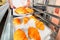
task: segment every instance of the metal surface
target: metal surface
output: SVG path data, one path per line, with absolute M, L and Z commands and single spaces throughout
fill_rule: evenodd
M 9 5 L 10 4 L 6 3 L 2 6 L 0 6 L 0 23 L 2 19 L 9 6 Z
M 11 29 L 12 31 L 10 22 L 11 20 L 11 11 L 9 11 L 6 21 L 4 27 L 1 37 L 1 40 L 10 40 L 11 39 L 10 36 L 11 36 L 10 34 L 11 32 L 10 31 Z
M 6 12 L 6 13 L 2 19 L 2 21 L 0 23 L 0 39 L 1 37 L 1 36 L 5 23 L 8 13 L 8 9 Z

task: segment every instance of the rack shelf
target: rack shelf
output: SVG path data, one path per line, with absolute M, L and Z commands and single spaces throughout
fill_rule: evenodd
M 46 19 L 44 18 L 46 17 L 42 17 L 38 14 L 36 14 L 34 15 L 40 18 L 47 23 L 52 25 L 56 27 L 55 28 L 56 32 L 59 30 L 60 26 L 55 24 L 50 21 Z M 60 19 L 60 17 L 57 16 L 46 12 L 47 11 L 43 11 L 33 7 L 33 9 L 39 12 L 39 13 L 43 13 L 44 15 L 48 15 L 54 17 L 58 19 Z
M 52 5 L 48 4 L 45 6 L 55 7 L 56 8 L 60 8 L 60 6 L 56 5 Z M 44 5 L 46 4 L 41 4 L 37 3 L 36 6 L 39 5 L 37 6 Z

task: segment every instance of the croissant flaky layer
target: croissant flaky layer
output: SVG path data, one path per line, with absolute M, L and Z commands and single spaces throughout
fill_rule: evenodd
M 19 29 L 15 31 L 14 34 L 14 38 L 13 36 L 14 40 L 28 40 L 28 39 L 25 34 L 23 30 Z
M 31 26 L 28 30 L 28 35 L 31 39 L 36 40 L 41 40 L 41 38 L 37 29 L 32 27 Z

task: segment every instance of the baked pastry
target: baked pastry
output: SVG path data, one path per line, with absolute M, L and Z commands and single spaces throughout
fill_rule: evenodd
M 30 8 L 26 8 L 26 9 L 28 12 L 29 13 L 33 13 L 34 11 L 34 10 Z
M 14 40 L 28 40 L 28 39 L 25 34 L 23 30 L 19 29 L 15 31 L 13 37 Z
M 31 27 L 29 28 L 28 29 L 28 35 L 31 39 L 36 40 L 41 40 L 41 38 L 37 29 L 32 27 Z
M 26 24 L 29 20 L 29 18 L 28 17 L 24 17 L 23 19 L 23 23 Z
M 35 17 L 34 16 L 30 16 L 30 18 L 35 19 Z
M 14 18 L 13 20 L 13 24 L 16 25 L 20 25 L 21 24 L 21 20 L 18 18 Z
M 38 20 L 33 16 L 30 16 L 30 19 L 34 19 L 34 21 Z
M 35 24 L 37 25 L 35 26 L 41 30 L 44 30 L 45 29 L 44 24 L 44 23 L 38 20 L 36 20 Z
M 18 14 L 24 14 L 29 12 L 24 8 L 26 7 L 18 7 L 20 8 L 16 8 L 15 12 Z

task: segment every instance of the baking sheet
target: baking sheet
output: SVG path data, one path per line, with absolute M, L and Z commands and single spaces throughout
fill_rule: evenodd
M 2 32 L 1 40 L 13 40 L 13 36 L 12 32 L 14 31 L 11 23 L 11 17 L 12 19 L 11 13 L 11 9 L 10 12 L 9 12 L 7 17 L 8 17 L 6 21 L 6 23 L 4 27 L 3 34 Z M 45 24 L 45 30 L 43 31 L 39 30 L 42 40 L 49 40 L 50 38 L 51 31 Z M 28 29 L 24 28 L 25 26 L 23 26 L 23 28 L 20 27 L 23 31 L 24 29 L 27 36 L 27 30 Z M 20 17 L 19 16 L 19 18 L 20 18 Z M 32 21 L 31 20 L 31 22 L 32 22 Z M 43 36 L 43 34 L 44 34 L 44 35 Z
M 13 15 L 18 16 L 23 16 L 21 17 L 25 16 L 30 15 L 33 13 L 21 14 L 17 14 L 15 11 L 15 9 L 13 9 Z
M 17 29 L 21 29 L 25 32 L 27 37 L 28 37 L 28 30 L 29 26 L 33 26 L 35 29 L 36 27 L 33 19 L 30 19 L 27 24 L 23 24 L 23 23 L 19 25 L 14 27 L 14 29 L 13 34 L 15 30 L 16 32 Z M 38 29 L 39 32 L 41 37 L 41 40 L 49 40 L 50 39 L 50 35 L 52 32 L 45 24 L 45 30 L 43 30 L 43 31 Z M 25 17 L 17 17 L 15 18 L 23 19 Z M 32 39 L 27 39 L 30 40 Z
M 33 14 L 34 13 L 29 13 L 23 14 L 19 13 L 21 14 L 17 14 L 15 11 L 15 9 L 13 9 L 13 15 L 18 16 L 22 16 L 22 17 Z

